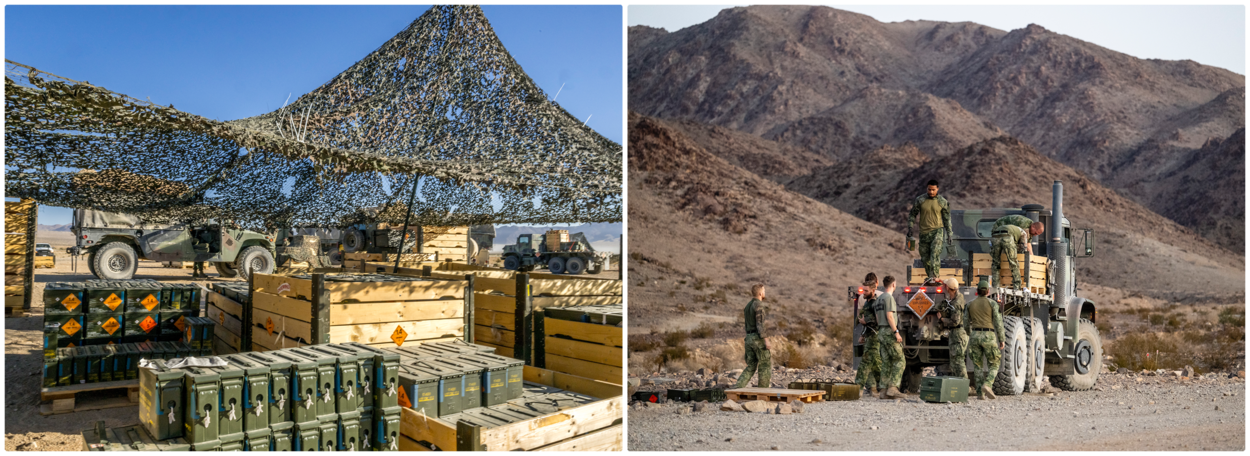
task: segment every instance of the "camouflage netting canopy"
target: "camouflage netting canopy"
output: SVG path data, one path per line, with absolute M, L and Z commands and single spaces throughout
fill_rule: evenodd
M 478 6 L 435 6 L 372 53 L 325 84 L 272 113 L 226 122 L 198 116 L 6 61 L 6 197 L 29 197 L 47 205 L 130 213 L 153 219 L 222 219 L 257 228 L 267 225 L 338 225 L 360 207 L 383 207 L 378 221 L 402 224 L 414 182 L 418 178 L 420 189 L 411 224 L 432 225 L 605 222 L 621 221 L 622 147 L 595 132 L 546 97 L 506 51 Z

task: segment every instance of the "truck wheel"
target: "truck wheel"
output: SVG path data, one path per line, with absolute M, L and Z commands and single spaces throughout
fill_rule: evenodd
M 567 259 L 565 267 L 567 273 L 575 275 L 584 273 L 586 269 L 586 263 L 584 259 L 577 257 L 572 257 Z
M 1045 353 L 1044 324 L 1039 318 L 1029 318 L 1030 324 L 1025 324 L 1026 338 L 1029 347 L 1028 366 L 1029 370 L 1026 382 L 1026 390 L 1029 392 L 1041 392 L 1044 375 Z
M 1099 332 L 1093 323 L 1085 319 L 1080 319 L 1073 353 L 1074 361 L 1075 375 L 1050 375 L 1051 384 L 1065 391 L 1082 391 L 1092 389 L 1095 385 L 1102 366 L 1103 352 Z
M 90 273 L 95 277 L 99 278 L 95 265 L 95 260 L 97 256 L 95 251 L 93 251 L 87 255 L 87 266 Z
M 233 265 L 229 263 L 219 262 L 213 264 L 221 278 L 234 278 L 238 276 L 238 271 L 234 269 Z
M 345 253 L 352 253 L 364 249 L 365 243 L 365 239 L 363 233 L 358 230 L 346 230 L 343 235 L 343 239 L 342 244 Z
M 95 253 L 94 263 L 95 275 L 101 279 L 112 280 L 123 280 L 132 279 L 137 268 L 137 254 L 129 244 L 122 242 L 110 242 L 99 248 Z
M 1021 317 L 1003 317 L 1003 325 L 1005 340 L 1005 346 L 1002 350 L 999 372 L 993 383 L 993 392 L 998 395 L 1018 395 L 1023 393 L 1029 370 L 1028 362 L 1029 356 L 1029 347 L 1024 325 Z
M 551 274 L 561 274 L 565 272 L 565 259 L 562 257 L 554 257 L 549 260 L 548 265 Z
M 599 261 L 593 263 L 588 270 L 588 273 L 593 275 L 601 273 L 603 269 L 603 261 Z
M 343 261 L 343 254 L 336 249 L 330 252 L 327 256 L 330 265 L 334 266 L 338 266 L 342 265 Z
M 247 281 L 253 273 L 268 274 L 272 274 L 275 267 L 275 262 L 273 256 L 266 248 L 259 246 L 251 246 L 244 249 L 239 255 L 236 261 L 236 268 L 241 278 Z
M 508 255 L 504 260 L 504 269 L 511 270 L 516 270 L 520 269 L 520 261 L 518 257 L 514 255 Z

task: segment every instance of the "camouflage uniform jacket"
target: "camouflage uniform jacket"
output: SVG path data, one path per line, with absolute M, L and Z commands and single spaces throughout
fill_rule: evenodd
M 762 302 L 753 298 L 744 309 L 745 327 L 745 331 L 748 335 L 752 334 L 756 334 L 763 338 L 762 330 L 764 323 L 764 306 Z
M 922 205 L 930 199 L 927 194 L 923 194 L 916 198 L 910 211 L 908 217 L 908 231 L 911 232 L 914 223 L 919 222 L 925 221 L 916 219 L 922 215 Z M 951 221 L 949 204 L 943 196 L 937 195 L 935 198 L 941 209 L 941 213 L 940 217 L 942 226 L 948 232 L 952 229 L 953 225 Z M 921 222 L 921 234 L 927 232 L 925 224 Z M 937 228 L 931 228 L 930 231 Z
M 875 311 L 876 298 L 871 299 L 866 299 L 860 309 L 858 317 L 864 320 L 864 325 L 866 328 L 875 330 L 878 324 Z
M 993 228 L 998 228 L 1005 225 L 1013 225 L 1019 227 L 1027 232 L 1030 228 L 1033 222 L 1034 221 L 1022 215 L 1014 214 L 1002 217 L 996 220 L 992 227 Z
M 941 321 L 945 328 L 951 329 L 958 328 L 965 326 L 964 311 L 966 306 L 964 298 L 962 293 L 956 293 L 955 297 L 951 299 L 943 301 L 939 308 L 942 316 Z
M 998 304 L 984 296 L 979 296 L 968 304 L 964 310 L 964 320 L 969 324 L 968 331 L 970 332 L 975 329 L 992 329 L 999 342 L 1005 341 L 1005 338 L 1001 315 Z

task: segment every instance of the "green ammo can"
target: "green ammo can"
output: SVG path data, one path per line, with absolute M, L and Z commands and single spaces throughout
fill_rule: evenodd
M 181 339 L 182 334 L 186 327 L 186 318 L 191 315 L 186 311 L 160 311 L 160 326 L 158 340 L 165 341 L 177 340 Z
M 83 344 L 88 345 L 102 345 L 112 342 L 117 343 L 121 343 L 124 332 L 124 314 L 120 312 L 115 313 L 89 313 L 84 315 L 84 325 Z
M 75 366 L 75 352 L 76 348 L 60 348 L 56 350 L 58 354 L 57 358 L 58 364 L 56 373 L 57 379 L 57 386 L 67 386 L 74 383 L 73 377 Z
M 125 343 L 118 345 L 119 351 L 117 361 L 117 369 L 124 372 L 124 379 L 130 380 L 138 378 L 138 364 L 142 354 L 136 344 Z
M 331 452 L 337 450 L 338 440 L 337 434 L 339 421 L 339 416 L 337 413 L 330 416 L 324 416 L 320 422 L 318 428 L 320 435 L 320 447 L 315 451 L 327 451 Z
M 160 326 L 160 316 L 159 312 L 148 312 L 144 311 L 136 312 L 131 311 L 124 314 L 124 333 L 123 337 L 127 340 L 156 340 L 161 333 Z
M 482 384 L 485 374 L 485 365 L 478 363 L 471 363 L 465 362 L 459 359 L 442 359 L 430 361 L 434 363 L 459 371 L 463 374 L 462 381 L 462 410 L 466 410 L 482 406 L 483 393 Z
M 271 442 L 268 451 L 293 451 L 293 431 L 294 423 L 289 421 L 275 423 L 270 425 Z
M 507 374 L 507 396 L 508 400 L 515 399 L 521 397 L 523 393 L 524 379 L 523 374 L 524 370 L 524 362 L 520 360 L 501 356 L 489 353 L 479 353 L 474 356 L 483 358 L 505 365 Z
M 101 361 L 103 356 L 103 351 L 101 346 L 88 346 L 81 349 L 80 355 L 84 357 L 86 362 L 86 383 L 96 383 L 100 382 Z
M 390 351 L 382 350 L 355 342 L 349 342 L 340 345 L 353 348 L 359 351 L 365 351 L 374 353 L 372 383 L 365 379 L 365 387 L 372 390 L 372 405 L 376 408 L 398 407 L 398 367 L 400 363 L 400 354 Z
M 321 434 L 320 431 L 320 422 L 316 420 L 300 423 L 295 423 L 293 430 L 293 439 L 294 447 L 291 451 L 321 451 L 319 443 Z
M 673 401 L 688 402 L 692 400 L 692 395 L 693 389 L 667 389 L 667 398 Z M 791 387 L 795 386 L 792 383 Z
M 401 407 L 393 407 L 391 408 L 382 409 L 380 414 L 376 408 L 374 413 L 375 451 L 398 451 L 398 439 L 400 438 L 401 424 Z
M 186 412 L 184 416 L 184 436 L 196 451 L 201 451 L 200 447 L 209 448 L 216 448 L 221 443 L 218 437 L 218 408 L 220 389 L 220 376 L 216 371 L 199 367 L 188 366 L 180 369 L 185 373 L 184 393 L 185 397 L 184 401 Z
M 450 341 L 427 344 L 422 345 L 422 347 L 445 351 L 452 353 L 465 354 L 473 354 L 482 353 L 495 354 L 495 348 L 466 342 L 461 339 L 455 339 Z
M 84 308 L 84 283 L 56 282 L 46 285 L 43 296 L 45 316 L 50 315 L 82 315 Z
M 95 284 L 89 283 L 84 289 L 85 296 L 87 297 L 87 307 L 84 313 L 101 313 L 108 314 L 125 312 L 124 299 L 125 293 L 123 289 L 116 285 Z
M 925 401 L 930 402 L 967 402 L 969 390 L 969 380 L 961 377 L 947 376 L 922 377 L 920 387 L 920 398 Z
M 360 361 L 361 356 L 352 351 L 339 349 L 332 345 L 316 345 L 307 348 L 311 351 L 336 358 L 336 372 L 335 381 L 333 386 L 335 395 L 336 413 L 341 413 L 351 411 L 357 411 L 361 405 L 361 400 L 358 388 L 359 374 L 361 366 Z
M 118 428 L 114 428 L 109 431 L 110 438 L 110 442 L 119 444 L 126 451 L 160 451 L 156 445 L 156 441 L 149 436 L 142 426 L 135 425 Z
M 374 368 L 376 351 L 361 350 L 357 346 L 349 344 L 334 344 L 323 346 L 339 351 L 356 355 L 358 366 L 356 384 L 359 397 L 358 407 L 373 407 L 373 384 Z
M 186 411 L 183 405 L 185 398 L 183 387 L 184 371 L 167 367 L 163 360 L 154 360 L 151 367 L 140 369 L 139 377 L 140 391 L 140 422 L 156 440 L 162 440 L 184 436 L 184 418 Z
M 412 361 L 408 365 L 438 377 L 438 417 L 458 413 L 463 410 L 463 397 L 464 373 L 449 366 L 441 365 L 425 361 Z
M 302 348 L 291 348 L 283 351 L 291 354 L 304 357 L 315 362 L 318 375 L 316 396 L 316 415 L 320 418 L 336 414 L 336 405 L 334 387 L 336 383 L 337 365 L 337 357 L 319 352 Z
M 270 422 L 268 400 L 271 371 L 270 367 L 245 356 L 235 354 L 221 357 L 234 366 L 243 370 L 245 383 L 243 389 L 242 412 L 244 420 L 244 432 L 250 432 L 264 429 L 267 435 Z
M 399 375 L 399 406 L 411 408 L 418 412 L 430 417 L 439 417 L 438 407 L 439 387 L 439 376 L 410 365 L 401 365 Z
M 292 401 L 291 376 L 291 362 L 282 358 L 273 356 L 269 353 L 253 352 L 247 352 L 231 356 L 243 358 L 265 366 L 269 369 L 268 388 L 266 395 L 267 405 L 265 412 L 271 425 L 291 420 Z M 250 396 L 257 396 L 257 393 L 251 393 Z
M 860 399 L 861 388 L 855 384 L 832 382 L 813 382 L 814 388 L 825 392 L 824 400 L 829 401 L 851 401 Z
M 71 315 L 45 315 L 44 318 L 45 331 L 49 330 L 49 326 L 56 325 L 55 340 L 55 346 L 58 348 L 73 346 L 80 346 L 82 343 L 84 318 L 82 314 L 73 314 Z
M 157 312 L 160 310 L 162 287 L 159 282 L 139 282 L 134 284 L 126 290 L 125 303 L 127 312 L 136 312 L 140 311 L 149 312 Z
M 169 360 L 180 358 L 178 348 L 169 342 L 156 342 L 152 344 L 157 347 L 156 351 L 161 353 L 162 359 Z
M 43 358 L 44 362 L 43 378 L 42 387 L 49 388 L 58 386 L 60 377 L 60 361 L 59 356 L 54 355 L 52 358 L 46 357 Z
M 58 323 L 45 323 L 43 333 L 44 341 L 43 339 L 44 355 L 44 359 L 51 359 L 57 356 L 56 351 L 58 347 L 58 340 L 60 329 Z
M 284 350 L 263 353 L 290 363 L 290 387 L 291 395 L 289 403 L 285 407 L 290 409 L 290 420 L 298 423 L 317 421 L 317 411 L 316 403 L 319 379 L 316 361 L 294 355 Z M 281 397 L 279 393 L 274 393 L 273 397 L 281 402 Z
M 261 429 L 258 429 L 245 432 L 244 448 L 243 451 L 271 451 L 271 439 L 270 428 L 267 426 Z
M 368 451 L 374 449 L 373 429 L 375 425 L 373 418 L 374 415 L 372 407 L 361 409 L 359 417 L 359 441 L 361 444 L 360 451 Z
M 98 421 L 94 427 L 82 431 L 84 443 L 83 451 L 126 451 L 120 444 L 111 441 L 112 436 L 106 427 L 104 421 Z
M 107 382 L 124 380 L 124 371 L 115 374 L 117 347 L 121 344 L 111 344 L 109 345 L 103 345 L 99 346 L 101 352 L 100 373 L 100 382 Z
M 361 415 L 360 411 L 350 411 L 339 414 L 339 420 L 337 424 L 337 451 L 360 451 L 364 449 L 361 444 L 360 439 L 360 429 L 361 425 L 360 420 Z
M 89 347 L 74 347 L 72 353 L 73 367 L 71 384 L 84 384 L 88 382 L 88 357 Z
M 245 436 L 242 432 L 238 434 L 233 434 L 226 436 L 221 436 L 220 441 L 220 445 L 217 451 L 244 451 L 245 445 Z
M 219 389 L 217 406 L 218 420 L 218 439 L 222 441 L 223 449 L 229 443 L 243 441 L 244 423 L 244 389 L 246 384 L 244 376 L 244 370 L 241 366 L 229 363 L 225 366 L 217 366 L 204 369 L 215 371 L 219 377 Z
M 481 404 L 488 407 L 508 402 L 507 379 L 507 365 L 488 358 L 476 356 L 475 354 L 463 354 L 456 361 L 468 364 L 480 366 L 483 370 L 481 377 Z

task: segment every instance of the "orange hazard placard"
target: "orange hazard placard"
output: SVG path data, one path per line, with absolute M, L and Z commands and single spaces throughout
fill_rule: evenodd
M 115 318 L 111 318 L 104 323 L 100 326 L 111 335 L 115 333 L 115 331 L 119 329 L 121 325 Z
M 924 317 L 929 309 L 934 305 L 933 301 L 929 298 L 921 291 L 915 294 L 909 301 L 907 305 L 920 317 Z
M 180 316 L 178 320 L 175 323 L 175 327 L 177 327 L 178 328 L 180 332 L 185 330 L 186 327 L 185 316 Z
M 71 319 L 66 323 L 61 326 L 61 328 L 66 334 L 71 336 L 77 333 L 81 329 L 81 325 L 75 320 Z
M 398 404 L 404 407 L 412 408 L 412 405 L 406 393 L 405 388 L 401 387 L 398 390 Z
M 397 346 L 402 346 L 402 345 L 408 334 L 404 331 L 402 327 L 397 325 L 397 326 L 391 337 L 391 339 L 395 342 Z
M 218 316 L 219 324 L 224 325 L 224 313 L 218 313 Z
M 154 309 L 155 307 L 159 305 L 159 299 L 150 294 L 147 297 L 140 301 L 140 302 L 146 309 L 150 311 Z
M 122 304 L 122 300 L 114 293 L 104 300 L 104 304 L 111 310 L 116 310 L 117 307 Z
M 269 335 L 273 335 L 275 326 L 273 322 L 271 317 L 266 319 L 265 327 Z
M 77 308 L 81 303 L 81 301 L 74 294 L 70 294 L 62 300 L 61 304 L 62 304 L 64 308 L 71 311 Z
M 156 321 L 152 316 L 148 316 L 142 320 L 139 325 L 145 332 L 149 332 L 158 325 Z

